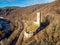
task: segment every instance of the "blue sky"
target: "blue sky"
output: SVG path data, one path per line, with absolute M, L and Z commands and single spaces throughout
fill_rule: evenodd
M 53 1 L 55 0 L 0 0 L 0 7 L 13 6 L 18 6 L 23 7 L 32 5 L 39 4 L 48 3 Z

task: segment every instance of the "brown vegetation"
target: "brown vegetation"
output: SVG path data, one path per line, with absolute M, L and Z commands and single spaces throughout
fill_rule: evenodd
M 59 22 L 60 18 L 60 1 L 58 0 L 59 1 L 52 2 L 52 3 L 36 5 L 25 7 L 8 7 L 0 9 L 0 16 L 3 16 L 7 19 L 11 21 L 10 30 L 11 32 L 12 30 L 12 32 L 8 39 L 6 39 L 6 38 L 2 40 L 3 44 L 6 45 L 60 45 L 60 20 Z M 36 34 L 34 35 L 30 38 L 25 41 L 24 40 L 24 31 L 27 30 L 25 29 L 29 27 L 29 30 L 32 31 L 36 31 L 35 28 L 36 30 L 35 26 L 36 27 L 33 23 L 30 27 L 29 24 L 36 20 L 36 14 L 37 12 L 41 12 L 41 15 L 42 21 L 40 22 L 46 24 L 48 20 L 49 23 L 46 27 L 41 30 Z M 25 19 L 26 22 L 24 22 Z M 2 34 L 1 31 L 0 34 Z

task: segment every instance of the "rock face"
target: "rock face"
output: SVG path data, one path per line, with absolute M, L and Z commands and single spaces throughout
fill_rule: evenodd
M 4 30 L 6 29 L 7 32 L 11 34 L 7 35 L 10 36 L 6 39 L 4 38 L 3 40 L 2 38 L 3 44 L 8 45 L 34 45 L 32 44 L 37 45 L 60 45 L 60 1 L 59 0 L 51 3 L 43 4 L 38 5 L 40 4 L 26 7 L 11 7 L 1 8 L 0 11 L 0 16 L 2 16 L 11 21 L 10 24 L 10 28 L 9 25 L 9 24 L 7 21 L 6 23 L 4 19 L 4 21 L 2 20 L 4 22 L 5 22 L 3 26 L 5 27 Z M 42 17 L 41 27 L 40 27 L 37 29 L 36 28 L 37 26 L 30 23 L 30 22 L 34 22 L 36 19 L 36 14 L 37 12 L 41 12 L 41 19 Z M 32 36 L 32 33 L 31 35 L 29 33 L 26 34 L 29 35 L 32 37 L 31 38 L 27 39 L 25 43 L 24 40 L 24 34 L 26 33 L 23 32 L 24 30 L 25 29 L 28 28 L 30 28 L 27 30 L 31 31 L 35 31 L 36 33 Z M 1 26 L 1 21 L 0 22 L 0 29 L 4 28 Z M 9 27 L 9 28 L 10 30 L 9 31 L 11 31 L 11 32 L 12 33 L 8 32 L 8 27 Z M 26 25 L 23 24 L 26 23 Z M 37 30 L 33 30 L 34 29 L 35 29 Z M 25 23 L 24 21 L 25 19 Z M 28 27 L 27 25 L 28 23 Z M 7 25 L 8 25 L 7 27 L 6 25 Z M 1 31 L 0 33 L 1 35 Z
M 24 41 L 32 37 L 33 35 L 33 33 L 28 32 L 24 32 Z

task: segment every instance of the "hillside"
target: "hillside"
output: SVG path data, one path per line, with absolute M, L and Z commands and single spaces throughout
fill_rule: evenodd
M 13 7 L 15 6 L 11 7 L 0 8 L 0 16 L 6 17 L 4 18 L 12 22 L 10 22 L 9 34 L 8 32 L 9 35 L 6 39 L 6 37 L 4 34 L 3 32 L 3 35 L 0 31 L 0 35 L 1 35 L 1 33 L 3 38 L 5 36 L 5 38 L 0 41 L 0 43 L 3 43 L 1 44 L 0 45 L 60 45 L 60 20 L 59 22 L 60 18 L 60 1 L 59 0 L 49 3 L 43 4 L 39 4 L 26 7 Z M 41 14 L 41 21 L 40 19 L 41 23 L 40 22 L 41 26 L 39 27 L 33 23 L 36 19 L 37 12 L 40 12 Z M 29 33 L 31 36 L 28 37 L 30 38 L 26 38 L 25 36 L 25 32 Z

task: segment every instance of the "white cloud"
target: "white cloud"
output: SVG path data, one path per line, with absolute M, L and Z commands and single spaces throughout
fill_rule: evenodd
M 52 2 L 56 0 L 46 0 L 47 4 L 48 2 Z

